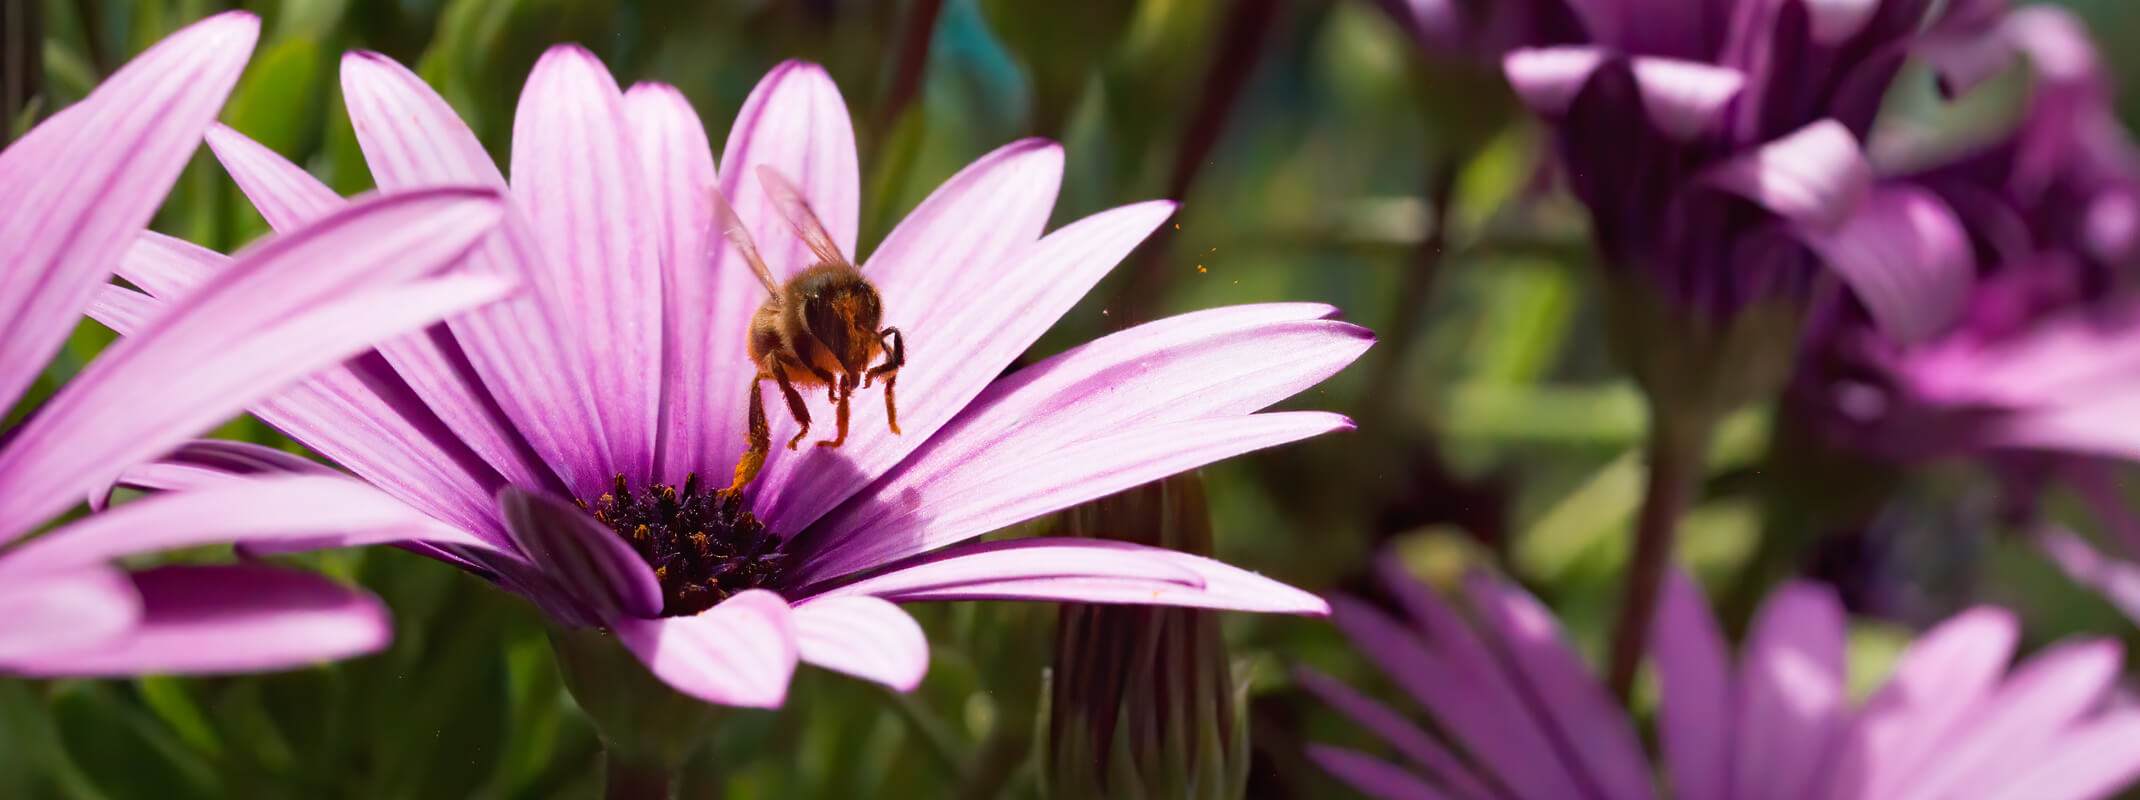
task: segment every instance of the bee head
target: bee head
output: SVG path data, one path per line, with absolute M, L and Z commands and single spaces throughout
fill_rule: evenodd
M 866 282 L 857 280 L 826 289 L 808 300 L 803 309 L 803 321 L 812 335 L 837 358 L 850 378 L 858 377 L 869 365 L 881 320 L 881 303 L 878 293 Z

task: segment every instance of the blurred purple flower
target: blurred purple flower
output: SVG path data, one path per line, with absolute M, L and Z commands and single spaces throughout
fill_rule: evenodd
M 1582 26 L 1567 0 L 1376 0 L 1378 6 L 1400 25 L 1432 57 L 1485 64 L 1497 63 L 1504 53 L 1517 48 L 1574 42 L 1583 40 Z
M 1901 341 L 1874 327 L 1860 311 L 1841 303 L 1824 309 L 1808 336 L 1806 356 L 1793 393 L 1795 406 L 1816 416 L 1836 443 L 1905 461 L 2016 448 L 2140 457 L 2140 430 L 2127 423 L 2140 386 L 2140 307 L 2131 271 L 2140 249 L 2140 153 L 2111 113 L 2110 90 L 2082 24 L 2063 9 L 2038 6 L 2017 10 L 1986 34 L 1984 47 L 2027 55 L 2037 74 L 2029 106 L 2011 133 L 1982 147 L 1888 180 L 1934 191 L 1959 215 L 1969 232 L 1979 267 L 1955 320 L 1926 338 Z
M 2140 152 L 2113 114 L 2110 81 L 2082 23 L 2064 8 L 2031 5 L 1993 18 L 1972 36 L 1952 39 L 1942 56 L 1950 84 L 1963 87 L 2024 57 L 2034 71 L 2028 104 L 2012 131 L 1986 144 L 1888 178 L 1891 183 L 1921 186 L 1940 195 L 1967 226 L 1979 267 L 1959 317 L 1924 341 L 1899 341 L 1876 328 L 1861 310 L 1840 303 L 1821 309 L 1811 329 L 1787 405 L 1830 446 L 1902 466 L 1961 455 L 1989 465 L 2005 483 L 2001 510 L 2019 524 L 2040 528 L 2038 542 L 2071 575 L 2140 619 L 2140 578 L 2131 566 L 2093 552 L 2083 539 L 2035 520 L 2041 488 L 2053 480 L 2066 480 L 2107 525 L 2128 557 L 2140 554 L 2140 523 L 2114 484 L 2107 458 L 2140 460 L 2140 429 L 2130 424 L 2140 397 L 2140 301 L 2132 271 L 2140 251 Z M 1898 152 L 1926 149 L 1906 134 L 1876 145 Z M 1978 12 L 1997 11 L 2004 3 L 1982 2 Z
M 459 257 L 498 219 L 503 198 L 488 189 L 438 189 L 373 200 L 253 248 L 133 337 L 108 349 L 18 427 L 0 436 L 0 546 L 0 602 L 0 672 L 43 676 L 247 671 L 282 668 L 377 650 L 392 634 L 376 598 L 314 575 L 255 564 L 167 566 L 130 572 L 111 565 L 119 556 L 232 541 L 257 543 L 340 530 L 441 527 L 363 486 L 310 478 L 271 478 L 228 483 L 210 491 L 146 499 L 25 539 L 125 466 L 157 457 L 280 387 L 370 346 L 503 295 L 509 284 L 493 279 L 455 278 L 411 282 Z M 128 313 L 108 281 L 115 263 L 160 205 L 239 76 L 258 34 L 258 18 L 236 11 L 209 18 L 172 35 L 123 67 L 84 100 L 57 113 L 0 155 L 0 409 L 18 401 L 94 301 Z
M 1430 715 L 1433 733 L 1367 696 L 1316 672 L 1302 674 L 1304 685 L 1401 755 L 1404 766 L 1347 748 L 1313 744 L 1312 758 L 1366 795 L 1381 798 L 1698 798 L 1702 800 L 1784 797 L 1866 800 L 2081 800 L 2108 796 L 2140 777 L 2140 710 L 2112 701 L 2123 650 L 2108 639 L 2060 642 L 2009 669 L 2019 630 L 2010 612 L 1985 606 L 1960 613 L 1916 638 L 1865 704 L 1851 703 L 1846 682 L 1845 615 L 1833 592 L 1817 584 L 1789 583 L 1771 594 L 1757 615 L 1736 663 L 1697 585 L 1681 574 L 1668 579 L 1649 649 L 1662 688 L 1656 720 L 1666 794 L 1660 796 L 1654 766 L 1633 723 L 1591 676 L 1545 606 L 1513 585 L 1476 573 L 1464 582 L 1469 618 L 1385 559 L 1380 577 L 1408 619 L 1399 619 L 1358 598 L 1334 598 L 1334 618 L 1347 637 Z
M 536 66 L 519 103 L 513 141 L 513 212 L 469 261 L 471 269 L 525 277 L 528 296 L 452 320 L 450 333 L 395 342 L 255 409 L 262 418 L 403 501 L 465 533 L 458 540 L 407 545 L 463 566 L 531 599 L 565 625 L 605 627 L 670 686 L 715 703 L 777 707 L 799 659 L 906 690 L 918 684 L 929 660 L 920 627 L 893 602 L 988 598 L 1144 603 L 1321 615 L 1328 606 L 1306 593 L 1205 558 L 1103 540 L 1044 538 L 968 543 L 992 530 L 1239 453 L 1350 427 L 1342 416 L 1317 412 L 1254 413 L 1333 374 L 1369 346 L 1370 334 L 1312 303 L 1228 307 L 1161 320 L 1080 346 L 998 380 L 999 373 L 1173 210 L 1158 201 L 1104 211 L 1043 236 L 1063 169 L 1061 148 L 1038 139 L 1011 143 L 957 173 L 894 229 L 864 264 L 912 348 L 899 382 L 901 437 L 862 414 L 842 448 L 775 449 L 746 497 L 708 489 L 697 475 L 725 476 L 744 448 L 747 388 L 755 372 L 743 340 L 764 290 L 733 250 L 708 231 L 712 186 L 730 198 L 776 274 L 801 270 L 810 259 L 757 183 L 760 165 L 791 177 L 844 251 L 854 253 L 860 188 L 853 132 L 838 90 L 818 66 L 792 62 L 776 68 L 746 100 L 716 173 L 703 125 L 676 89 L 647 83 L 623 92 L 592 54 L 570 46 L 552 49 Z M 344 58 L 342 84 L 359 142 L 384 188 L 462 181 L 505 187 L 505 180 L 455 112 L 412 72 L 374 53 Z M 344 203 L 297 167 L 228 129 L 215 129 L 208 142 L 272 226 L 293 227 Z M 222 257 L 151 235 L 124 274 L 160 300 L 186 293 L 194 267 Z M 244 445 L 204 442 L 206 449 L 124 477 L 139 485 L 175 489 L 253 467 L 208 463 Z M 794 432 L 787 414 L 773 414 L 775 442 Z
M 1967 248 L 1936 197 L 1910 186 L 1876 187 L 1860 146 L 1888 86 L 1915 44 L 1937 40 L 1969 15 L 1954 7 L 1927 27 L 1932 0 L 1569 0 L 1589 37 L 1584 44 L 1521 49 L 1508 54 L 1504 69 L 1521 98 L 1555 126 L 1564 171 L 1576 196 L 1589 208 L 1597 241 L 1610 272 L 1661 293 L 1666 303 L 1715 321 L 1770 299 L 1801 304 L 1815 287 L 1816 264 L 1824 262 L 1888 325 L 1907 337 L 1944 324 L 1968 275 Z

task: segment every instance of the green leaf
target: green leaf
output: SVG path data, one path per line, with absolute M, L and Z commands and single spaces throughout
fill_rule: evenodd
M 202 713 L 192 694 L 191 684 L 184 679 L 167 676 L 150 676 L 136 679 L 136 687 L 146 704 L 175 734 L 180 741 L 206 755 L 214 757 L 222 755 L 223 747 L 211 724 Z
M 91 680 L 63 684 L 52 698 L 52 712 L 66 750 L 98 787 L 118 797 L 215 798 L 231 796 L 212 762 L 178 742 L 156 719 L 121 697 L 111 684 Z

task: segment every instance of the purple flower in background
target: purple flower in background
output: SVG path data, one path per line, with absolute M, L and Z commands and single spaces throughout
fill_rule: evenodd
M 310 478 L 267 478 L 227 483 L 206 492 L 146 499 L 29 537 L 127 465 L 157 457 L 304 374 L 502 295 L 510 285 L 495 279 L 458 278 L 412 281 L 453 261 L 496 222 L 503 199 L 488 189 L 438 189 L 373 200 L 252 248 L 135 336 L 108 349 L 0 443 L 0 673 L 46 676 L 275 669 L 370 652 L 392 636 L 384 611 L 373 597 L 314 575 L 254 564 L 167 566 L 128 572 L 109 563 L 118 556 L 223 542 L 263 542 L 343 531 L 442 528 L 361 485 Z M 62 110 L 0 155 L 0 409 L 18 400 L 108 284 L 114 265 L 160 204 L 238 78 L 257 36 L 258 19 L 233 11 L 176 32 L 119 70 L 83 101 Z
M 2025 56 L 2035 76 L 2027 107 L 2009 133 L 1897 174 L 1889 182 L 1923 187 L 1940 195 L 1969 230 L 1979 269 L 1953 323 L 1921 340 L 1898 340 L 1874 325 L 1861 310 L 1841 303 L 1822 308 L 1809 332 L 1787 407 L 1833 447 L 1901 466 L 1954 456 L 1974 458 L 1995 470 L 2005 482 L 2004 513 L 2032 526 L 2041 487 L 2062 478 L 2102 517 L 2128 555 L 2140 554 L 2140 527 L 2102 457 L 2140 460 L 2140 429 L 2130 423 L 2140 394 L 2140 305 L 2132 270 L 2140 253 L 2140 153 L 2113 114 L 2110 82 L 2081 22 L 2064 9 L 2033 5 L 1996 17 L 1973 36 L 1947 46 L 1953 81 L 1964 85 Z M 2102 590 L 2129 613 L 2140 612 L 2140 580 L 2129 566 L 2105 560 L 2069 532 L 2046 529 L 2042 545 L 2076 579 Z M 1902 152 L 1930 150 L 1907 132 L 1877 144 Z
M 727 195 L 776 274 L 793 274 L 811 261 L 758 182 L 762 165 L 791 177 L 843 251 L 854 254 L 860 185 L 852 130 L 841 96 L 819 67 L 792 62 L 775 69 L 746 100 L 716 171 L 702 123 L 674 88 L 644 83 L 622 93 L 597 59 L 577 47 L 555 47 L 533 69 L 514 121 L 512 210 L 468 266 L 525 278 L 527 296 L 451 320 L 449 332 L 395 342 L 254 409 L 263 420 L 463 535 L 412 545 L 528 597 L 565 625 L 604 627 L 670 686 L 715 703 L 776 707 L 799 659 L 903 689 L 917 685 L 929 660 L 920 627 L 893 602 L 979 598 L 1145 603 L 1314 614 L 1328 610 L 1319 598 L 1212 560 L 1090 538 L 967 542 L 991 530 L 1239 453 L 1350 427 L 1342 416 L 1317 412 L 1254 413 L 1340 370 L 1371 343 L 1368 333 L 1312 303 L 1229 307 L 1162 320 L 1080 346 L 998 380 L 999 373 L 1173 210 L 1163 201 L 1111 209 L 1042 236 L 1062 174 L 1061 148 L 1033 139 L 1002 147 L 950 178 L 861 262 L 909 348 L 898 386 L 901 436 L 891 434 L 866 403 L 842 448 L 777 448 L 745 495 L 716 490 L 745 446 L 749 319 L 765 292 L 738 254 L 710 230 L 712 188 Z M 387 189 L 450 182 L 507 185 L 476 139 L 443 100 L 407 69 L 373 53 L 345 56 L 341 78 L 356 132 L 378 184 Z M 219 158 L 273 227 L 298 226 L 345 202 L 295 166 L 226 128 L 207 135 Z M 214 475 L 276 468 L 269 453 L 235 464 L 236 443 L 209 443 L 123 480 L 160 489 L 214 484 Z M 124 275 L 161 301 L 187 295 L 195 269 L 222 257 L 150 235 Z M 775 443 L 794 433 L 788 414 L 773 414 Z
M 1406 31 L 1430 56 L 1486 64 L 1496 64 L 1504 53 L 1517 48 L 1582 41 L 1582 26 L 1567 0 L 1377 0 L 1377 4 Z
M 1610 272 L 1712 322 L 1770 300 L 1801 304 L 1816 288 L 1816 264 L 1824 262 L 1900 335 L 1916 336 L 1941 324 L 1968 272 L 1967 250 L 1936 197 L 1910 186 L 1875 187 L 1860 145 L 1902 60 L 1921 41 L 1934 41 L 1967 15 L 1954 8 L 1926 28 L 1933 0 L 1570 0 L 1588 43 L 1517 50 L 1505 58 L 1505 72 L 1523 100 L 1553 124 L 1569 185 L 1591 212 L 1595 237 Z
M 1773 592 L 1756 615 L 1744 647 L 1735 659 L 1696 584 L 1680 574 L 1668 579 L 1649 650 L 1662 689 L 1656 718 L 1664 793 L 1634 725 L 1589 673 L 1545 606 L 1513 585 L 1477 573 L 1464 582 L 1465 614 L 1385 558 L 1381 581 L 1403 611 L 1401 618 L 1353 597 L 1334 598 L 1334 619 L 1347 636 L 1428 714 L 1434 734 L 1387 706 L 1319 673 L 1303 673 L 1303 684 L 1402 756 L 1403 765 L 1352 749 L 1313 744 L 1310 755 L 1334 775 L 1376 798 L 1682 798 L 1708 800 L 1814 796 L 1826 800 L 2080 800 L 2110 796 L 2140 776 L 2140 711 L 2112 701 L 2123 652 L 2113 640 L 2059 642 L 2010 668 L 2019 628 L 2009 612 L 1985 606 L 1963 612 L 1920 635 L 1900 657 L 1886 680 L 1862 705 L 1850 701 L 1846 680 L 1845 615 L 1833 592 L 1818 584 L 1790 583 Z
M 1983 146 L 1888 179 L 1934 191 L 1957 213 L 1970 233 L 1979 269 L 1952 323 L 1916 340 L 1898 340 L 1843 303 L 1826 308 L 1808 335 L 1807 355 L 1792 396 L 1797 407 L 1815 415 L 1837 443 L 1906 461 L 2007 449 L 2042 449 L 2140 457 L 2140 431 L 2125 422 L 2140 385 L 2140 316 L 2131 269 L 2140 250 L 2140 154 L 2112 114 L 2108 83 L 2079 21 L 2060 8 L 2032 7 L 2015 11 L 1985 36 L 1991 46 L 2027 55 L 2037 74 L 2029 105 L 2012 132 Z

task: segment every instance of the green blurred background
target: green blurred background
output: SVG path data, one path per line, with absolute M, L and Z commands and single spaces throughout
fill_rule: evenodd
M 1423 54 L 1373 3 L 1324 0 L 773 0 L 705 3 L 566 0 L 266 0 L 241 4 L 265 18 L 263 39 L 222 119 L 351 194 L 371 186 L 336 87 L 340 52 L 373 48 L 414 67 L 447 97 L 503 164 L 519 85 L 546 46 L 578 41 L 603 58 L 619 78 L 676 84 L 697 107 L 717 150 L 744 95 L 773 64 L 792 57 L 824 63 L 844 92 L 863 151 L 862 253 L 936 184 L 987 150 L 1027 134 L 1065 141 L 1069 163 L 1055 224 L 1128 201 L 1174 195 L 1185 202 L 1178 218 L 1051 331 L 1029 356 L 1042 356 L 1139 318 L 1236 302 L 1327 301 L 1382 339 L 1355 367 L 1288 404 L 1353 414 L 1362 430 L 1241 458 L 1205 469 L 1221 558 L 1315 590 L 1361 585 L 1369 553 L 1391 546 L 1429 578 L 1492 563 L 1541 593 L 1593 654 L 1602 638 L 1641 482 L 1644 409 L 1600 345 L 1581 213 L 1562 196 L 1539 189 L 1539 131 L 1516 116 L 1492 71 Z M 393 606 L 400 631 L 391 651 L 346 663 L 266 677 L 0 683 L 0 798 L 591 798 L 597 789 L 597 741 L 561 688 L 535 611 L 432 560 L 379 549 L 305 556 L 301 563 L 370 587 Z M 927 683 L 908 697 L 806 667 L 782 712 L 728 712 L 714 742 L 691 766 L 685 797 L 1032 797 L 1033 717 L 1055 612 L 1044 605 L 969 604 L 918 608 L 935 649 Z M 1907 591 L 1914 619 L 1977 597 L 2015 605 L 2038 642 L 2081 630 L 2132 638 L 2132 624 L 2022 547 L 1997 539 L 1985 477 L 1957 466 L 1875 481 L 1886 555 L 1870 579 Z M 78 97 L 126 58 L 174 29 L 232 4 L 193 0 L 5 0 L 5 110 L 11 134 Z M 1297 755 L 1302 738 L 1361 741 L 1288 684 L 1287 667 L 1304 661 L 1365 687 L 1388 688 L 1322 622 L 1230 617 L 1228 638 L 1251 683 L 1252 797 L 1325 797 L 1340 791 Z M 1731 419 L 1714 453 L 1707 497 L 1690 518 L 1681 556 L 1707 579 L 1723 580 L 1750 554 L 1765 511 L 1746 486 L 1770 449 L 1767 409 Z M 227 252 L 267 230 L 203 150 L 157 218 L 156 228 Z M 1870 685 L 1907 634 L 1897 624 L 1866 621 L 1854 631 L 1854 683 Z M 2140 37 L 2140 3 L 2074 0 L 2102 43 Z M 82 329 L 36 390 L 47 394 L 111 339 L 93 323 Z M 1895 93 L 1897 118 L 1925 112 L 1930 80 L 1912 73 Z M 2140 50 L 2111 48 L 2126 100 L 2140 101 Z M 237 420 L 216 435 L 291 446 L 258 422 Z M 2007 108 L 1995 90 L 1971 124 L 1994 125 Z M 171 557 L 227 560 L 227 550 Z

